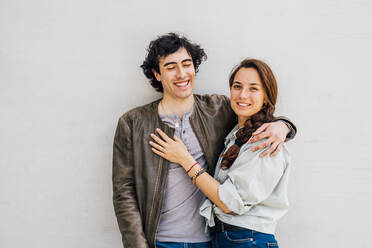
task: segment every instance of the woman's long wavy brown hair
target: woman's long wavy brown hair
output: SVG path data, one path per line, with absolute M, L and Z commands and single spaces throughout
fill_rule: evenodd
M 233 163 L 237 157 L 240 151 L 240 147 L 247 142 L 252 135 L 253 132 L 263 124 L 269 122 L 273 121 L 273 114 L 275 110 L 275 106 L 278 92 L 276 80 L 272 71 L 268 65 L 262 61 L 255 59 L 248 58 L 244 60 L 232 70 L 229 80 L 230 90 L 234 81 L 236 73 L 242 68 L 254 68 L 258 73 L 260 77 L 265 94 L 265 102 L 262 107 L 260 111 L 253 115 L 245 122 L 243 127 L 237 132 L 236 137 L 237 137 L 235 142 L 222 156 L 221 169 L 228 169 Z

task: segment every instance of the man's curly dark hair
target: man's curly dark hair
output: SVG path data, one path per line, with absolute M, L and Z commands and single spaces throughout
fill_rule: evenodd
M 164 56 L 171 54 L 177 51 L 182 47 L 186 49 L 193 61 L 196 74 L 198 72 L 198 68 L 202 61 L 204 61 L 208 58 L 205 52 L 199 45 L 191 43 L 188 39 L 175 33 L 169 33 L 164 35 L 160 36 L 156 39 L 150 42 L 149 46 L 147 50 L 148 53 L 141 67 L 145 75 L 150 81 L 151 85 L 159 92 L 163 92 L 163 88 L 161 82 L 157 81 L 153 73 L 154 68 L 156 72 L 160 73 L 159 66 L 159 59 Z

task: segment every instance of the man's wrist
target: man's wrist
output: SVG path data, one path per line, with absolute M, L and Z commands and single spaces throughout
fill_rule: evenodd
M 282 119 L 278 119 L 280 120 L 276 120 L 282 122 L 288 129 L 288 130 L 285 141 L 287 141 L 292 138 L 294 137 L 295 133 L 295 131 L 290 122 L 287 121 Z
M 283 123 L 287 128 L 288 130 L 287 131 L 287 135 L 290 133 L 291 129 L 291 125 L 285 121 L 283 120 L 278 120 L 278 121 Z

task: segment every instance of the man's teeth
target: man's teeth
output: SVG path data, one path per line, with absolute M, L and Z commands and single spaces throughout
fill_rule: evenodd
M 188 84 L 188 81 L 181 83 L 176 83 L 177 86 L 182 86 L 180 87 L 185 86 Z

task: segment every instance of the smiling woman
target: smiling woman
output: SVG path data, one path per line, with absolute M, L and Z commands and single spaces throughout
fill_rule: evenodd
M 205 217 L 207 223 L 211 228 L 213 247 L 278 247 L 274 234 L 278 219 L 287 212 L 289 205 L 287 197 L 287 189 L 290 165 L 290 155 L 284 144 L 276 156 L 262 158 L 263 149 L 253 151 L 252 147 L 263 141 L 247 142 L 252 138 L 252 134 L 262 125 L 272 121 L 277 97 L 277 86 L 275 78 L 271 70 L 264 62 L 254 59 L 246 59 L 233 69 L 229 80 L 230 90 L 230 104 L 238 119 L 238 125 L 225 137 L 225 148 L 217 163 L 214 178 L 193 158 L 180 138 L 175 135 L 173 140 L 158 128 L 157 132 L 161 136 L 151 135 L 155 142 L 150 142 L 153 152 L 172 162 L 180 164 L 207 198 L 200 208 L 200 214 Z M 182 61 L 187 55 L 180 51 L 176 57 L 171 59 L 178 68 L 172 68 L 183 72 L 188 70 L 183 68 Z M 164 93 L 169 85 L 176 93 L 177 83 L 186 84 L 180 80 L 164 85 Z M 180 77 L 187 78 L 186 73 L 180 73 Z
M 234 81 L 230 88 L 230 93 L 231 91 L 230 98 L 231 106 L 234 111 L 238 117 L 238 121 L 239 127 L 243 127 L 246 120 L 251 116 L 259 111 L 262 107 L 266 98 L 267 98 L 259 75 L 255 68 L 242 68 L 238 70 L 235 76 Z
M 267 64 L 257 59 L 246 59 L 233 69 L 229 79 L 230 91 L 230 102 L 231 106 L 238 118 L 238 127 L 240 128 L 236 136 L 238 144 L 244 144 L 252 137 L 252 133 L 263 124 L 272 121 L 278 92 L 276 80 L 273 73 Z M 221 163 L 221 167 L 226 169 L 229 168 L 238 155 L 241 147 L 235 144 L 228 149 L 226 153 L 222 155 L 223 159 Z

